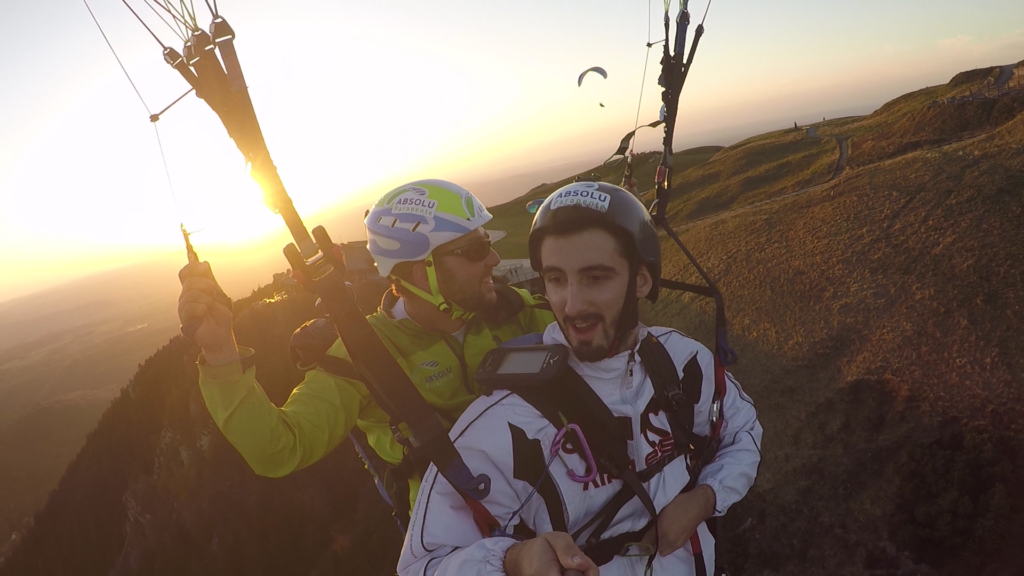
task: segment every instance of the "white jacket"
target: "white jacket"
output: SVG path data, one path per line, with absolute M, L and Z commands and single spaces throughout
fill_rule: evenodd
M 545 501 L 527 481 L 517 479 L 513 459 L 512 426 L 521 429 L 529 439 L 539 440 L 546 461 L 557 430 L 529 404 L 507 391 L 498 391 L 475 401 L 464 413 L 449 433 L 472 473 L 489 475 L 492 483 L 489 496 L 481 501 L 510 534 L 520 521 L 539 535 L 553 530 Z M 421 484 L 398 568 L 400 576 L 427 575 L 503 575 L 504 552 L 516 541 L 505 537 L 482 538 L 464 501 L 431 464 Z M 598 362 L 583 363 L 570 356 L 570 364 L 606 403 L 616 417 L 627 416 L 633 425 L 628 451 L 638 471 L 643 469 L 671 450 L 669 424 L 664 412 L 644 414 L 654 394 L 653 387 L 634 349 Z M 729 374 L 722 410 L 724 419 L 718 456 L 701 471 L 697 483 L 709 485 L 716 493 L 716 515 L 723 515 L 733 503 L 741 499 L 754 482 L 760 460 L 761 429 L 752 401 Z M 580 485 L 568 476 L 568 467 L 582 475 L 586 465 L 581 455 L 561 453 L 548 469 L 561 495 L 569 533 L 584 525 L 623 485 L 622 480 L 599 476 L 595 481 Z M 706 347 L 673 329 L 639 327 L 640 341 L 650 331 L 666 346 L 679 372 L 696 355 L 703 377 L 702 395 L 695 409 L 694 433 L 707 436 L 710 431 L 710 411 L 714 389 L 713 355 Z M 645 485 L 659 512 L 680 492 L 689 480 L 685 458 L 677 458 Z M 602 538 L 642 529 L 651 517 L 638 498 L 633 498 L 616 516 Z M 654 574 L 678 576 L 696 573 L 690 543 L 669 556 L 654 558 Z M 602 575 L 642 575 L 648 558 L 617 556 L 599 569 Z M 703 522 L 698 530 L 709 575 L 714 571 L 714 540 Z M 543 336 L 544 344 L 567 344 L 557 324 L 549 325 Z M 510 520 L 510 516 L 526 501 L 526 506 Z

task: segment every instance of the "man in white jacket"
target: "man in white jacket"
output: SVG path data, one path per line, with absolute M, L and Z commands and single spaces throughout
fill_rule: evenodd
M 717 393 L 713 352 L 674 329 L 646 327 L 637 321 L 639 298 L 657 299 L 661 259 L 657 234 L 646 208 L 628 192 L 610 184 L 582 182 L 568 185 L 551 195 L 537 212 L 530 235 L 531 265 L 541 273 L 556 320 L 542 335 L 543 344 L 562 344 L 572 350 L 568 363 L 610 410 L 625 437 L 630 465 L 649 499 L 625 490 L 630 498 L 617 509 L 609 506 L 630 475 L 610 473 L 573 442 L 532 404 L 510 390 L 498 390 L 475 401 L 454 426 L 450 434 L 470 469 L 491 478 L 490 494 L 481 503 L 493 517 L 489 527 L 480 528 L 480 514 L 431 466 L 423 480 L 399 564 L 400 576 L 487 574 L 517 576 L 556 576 L 573 571 L 594 575 L 642 575 L 648 567 L 657 575 L 714 575 L 714 538 L 706 521 L 724 514 L 752 486 L 760 460 L 761 430 L 752 401 L 729 374 Z M 697 454 L 679 446 L 697 443 L 672 437 L 673 423 L 651 380 L 652 368 L 639 360 L 643 339 L 657 339 L 671 357 L 677 379 L 699 385 L 699 399 L 693 397 L 693 434 L 721 441 L 702 467 Z M 650 502 L 658 517 L 652 520 Z

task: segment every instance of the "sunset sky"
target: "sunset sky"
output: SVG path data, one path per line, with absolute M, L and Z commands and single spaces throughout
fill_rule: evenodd
M 660 103 L 657 82 L 660 45 L 647 52 L 646 41 L 662 39 L 662 3 L 637 0 L 526 0 L 512 3 L 448 0 L 415 2 L 219 0 L 219 9 L 237 31 L 236 45 L 264 135 L 292 199 L 309 225 L 329 213 L 346 212 L 344 229 L 330 230 L 337 241 L 362 238 L 359 217 L 376 196 L 409 179 L 429 177 L 479 183 L 563 163 L 604 159 L 633 126 L 642 87 L 641 123 L 656 119 Z M 197 231 L 193 240 L 202 257 L 243 266 L 256 252 L 271 259 L 283 243 L 283 224 L 263 205 L 238 152 L 213 113 L 196 96 L 187 96 L 157 123 L 173 187 L 169 186 L 149 116 L 80 0 L 19 0 L 6 3 L 0 31 L 8 46 L 0 74 L 0 302 L 88 274 L 167 254 L 184 260 L 178 223 Z M 682 100 L 675 147 L 728 143 L 770 129 L 842 115 L 866 113 L 901 93 L 945 82 L 958 71 L 1024 60 L 1024 2 L 1017 0 L 948 1 L 870 0 L 860 2 L 719 0 L 712 4 L 695 64 Z M 160 48 L 119 0 L 88 0 L 150 110 L 159 111 L 189 88 L 162 60 Z M 593 75 L 577 88 L 576 75 L 592 65 L 607 69 L 607 81 Z M 163 41 L 180 49 L 180 42 L 167 27 L 150 17 Z M 661 133 L 650 130 L 637 149 L 657 149 Z M 689 6 L 697 24 L 707 3 L 693 0 Z M 211 17 L 201 0 L 194 5 L 205 26 Z M 144 15 L 151 14 L 140 0 L 128 0 Z

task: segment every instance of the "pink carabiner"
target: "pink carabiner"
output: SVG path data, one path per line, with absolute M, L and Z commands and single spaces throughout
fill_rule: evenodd
M 568 472 L 569 477 L 574 481 L 578 483 L 587 483 L 593 481 L 597 475 L 597 471 L 596 464 L 586 439 L 578 425 L 571 423 L 561 429 L 556 435 L 551 446 L 550 453 L 552 457 L 556 456 L 561 450 L 561 444 L 565 434 L 569 429 L 575 432 L 580 442 L 580 449 L 584 458 L 586 463 L 585 476 L 580 476 L 570 468 Z

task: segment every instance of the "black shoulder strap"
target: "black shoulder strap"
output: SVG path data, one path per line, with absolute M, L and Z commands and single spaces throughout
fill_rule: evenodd
M 622 501 L 623 506 L 634 494 L 638 497 L 653 519 L 657 518 L 657 510 L 650 496 L 630 462 L 627 441 L 610 409 L 584 379 L 570 367 L 566 367 L 558 377 L 542 385 L 526 383 L 508 388 L 534 407 L 557 429 L 563 428 L 567 422 L 577 424 L 581 429 L 599 470 L 622 479 L 625 485 L 622 490 L 630 496 L 616 499 Z M 593 531 L 588 539 L 596 542 L 613 518 L 601 517 L 598 527 Z M 621 506 L 603 515 L 613 517 Z
M 638 351 L 643 365 L 651 379 L 655 395 L 666 413 L 675 443 L 676 454 L 687 455 L 704 446 L 704 439 L 695 435 L 693 431 L 695 406 L 699 403 L 702 392 L 703 374 L 696 355 L 687 362 L 680 377 L 671 355 L 662 343 L 653 334 L 649 333 L 641 342 Z
M 477 314 L 481 319 L 494 323 L 503 322 L 516 317 L 527 307 L 535 309 L 550 310 L 550 305 L 543 297 L 533 296 L 540 301 L 533 304 L 527 305 L 523 295 L 514 288 L 503 283 L 495 281 L 494 285 L 497 301 L 495 305 Z
M 608 562 L 652 525 L 657 532 L 657 510 L 643 483 L 659 472 L 670 460 L 665 460 L 639 474 L 630 467 L 626 441 L 608 407 L 578 373 L 567 367 L 559 377 L 542 385 L 531 382 L 506 386 L 530 404 L 559 430 L 567 423 L 576 423 L 583 432 L 600 470 L 611 473 L 623 480 L 624 486 L 604 507 L 572 535 L 575 541 L 590 529 L 583 550 L 600 565 Z M 693 433 L 695 407 L 702 395 L 703 373 L 696 355 L 687 362 L 680 376 L 669 352 L 657 338 L 649 334 L 641 343 L 638 351 L 645 370 L 651 379 L 655 394 L 666 413 L 676 445 L 676 455 L 701 452 L 708 440 Z M 637 533 L 628 533 L 603 541 L 601 537 L 618 513 L 634 496 L 638 497 L 653 521 Z M 697 474 L 691 473 L 691 483 L 684 490 L 691 489 Z

